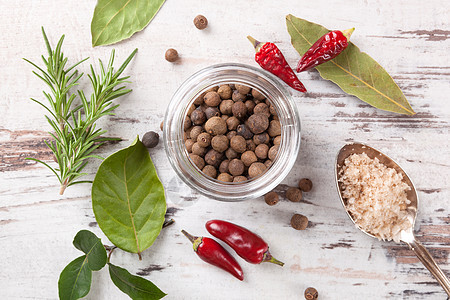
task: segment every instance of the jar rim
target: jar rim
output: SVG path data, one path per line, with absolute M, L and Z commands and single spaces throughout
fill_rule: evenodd
M 194 73 L 183 82 L 174 94 L 167 108 L 163 128 L 163 137 L 167 156 L 172 167 L 180 178 L 189 186 L 204 195 L 211 198 L 224 201 L 239 201 L 258 197 L 268 192 L 277 186 L 287 175 L 295 163 L 300 145 L 300 120 L 296 106 L 288 89 L 278 78 L 263 70 L 248 65 L 235 63 L 213 65 L 202 69 Z M 279 147 L 277 157 L 269 168 L 259 176 L 240 183 L 232 182 L 223 182 L 209 177 L 200 170 L 192 163 L 184 146 L 183 131 L 183 122 L 189 107 L 198 95 L 212 86 L 216 86 L 225 83 L 243 84 L 255 88 L 264 93 L 275 107 L 282 127 L 282 141 Z

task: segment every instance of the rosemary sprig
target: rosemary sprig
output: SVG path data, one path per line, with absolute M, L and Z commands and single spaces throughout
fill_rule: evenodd
M 138 50 L 134 50 L 116 72 L 113 66 L 116 51 L 112 50 L 108 64 L 104 66 L 103 62 L 99 59 L 100 73 L 96 73 L 92 65 L 90 66 L 91 74 L 88 75 L 93 89 L 92 93 L 88 99 L 82 90 L 77 91 L 80 101 L 75 103 L 77 95 L 69 91 L 76 86 L 84 73 L 78 74 L 76 67 L 89 58 L 82 60 L 70 67 L 66 67 L 68 60 L 61 51 L 64 35 L 60 39 L 53 51 L 43 28 L 42 32 L 48 53 L 48 58 L 42 57 L 45 68 L 40 67 L 31 61 L 24 59 L 38 70 L 32 72 L 46 83 L 51 92 L 42 92 L 50 104 L 46 105 L 35 99 L 31 99 L 45 108 L 49 114 L 45 116 L 54 131 L 49 133 L 53 138 L 52 142 L 44 141 L 52 151 L 58 164 L 55 168 L 40 160 L 32 158 L 27 158 L 36 161 L 48 167 L 57 177 L 60 183 L 60 194 L 62 195 L 67 187 L 72 185 L 91 181 L 79 180 L 79 178 L 88 174 L 82 172 L 90 158 L 104 159 L 92 152 L 106 142 L 121 139 L 102 137 L 107 131 L 96 127 L 96 121 L 103 116 L 114 115 L 113 110 L 117 108 L 119 104 L 113 104 L 112 100 L 129 93 L 132 89 L 126 89 L 125 85 L 129 76 L 120 77 L 124 70 Z

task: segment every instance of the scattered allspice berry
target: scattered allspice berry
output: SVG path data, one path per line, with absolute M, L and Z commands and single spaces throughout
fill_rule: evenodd
M 272 206 L 278 203 L 279 201 L 279 195 L 275 192 L 274 191 L 267 193 L 264 197 L 265 201 L 268 205 Z
M 208 24 L 208 20 L 202 15 L 197 15 L 194 19 L 194 24 L 197 29 L 202 30 L 206 28 Z
M 298 187 L 299 185 L 300 190 L 302 190 L 304 192 L 309 192 L 312 188 L 312 181 L 310 179 L 306 178 L 302 178 L 299 182 Z
M 294 187 L 290 187 L 286 192 L 286 198 L 289 200 L 293 202 L 300 202 L 302 199 L 302 193 L 300 189 Z
M 179 57 L 178 54 L 177 50 L 170 48 L 165 53 L 165 59 L 170 62 L 174 62 L 178 60 Z
M 293 228 L 297 230 L 303 230 L 307 228 L 308 224 L 308 219 L 306 216 L 299 214 L 294 214 L 291 219 L 290 223 Z
M 305 299 L 310 300 L 317 299 L 318 297 L 318 293 L 316 289 L 312 287 L 308 287 L 305 291 L 304 294 Z
M 159 142 L 159 134 L 153 131 L 148 131 L 150 132 L 145 133 L 142 139 L 142 143 L 143 143 L 145 147 L 149 148 L 153 148 L 157 146 Z

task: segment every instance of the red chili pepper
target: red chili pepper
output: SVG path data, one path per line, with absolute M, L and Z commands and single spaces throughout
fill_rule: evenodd
M 194 250 L 200 258 L 204 261 L 220 268 L 228 272 L 238 279 L 242 281 L 244 278 L 243 272 L 240 266 L 236 260 L 232 257 L 230 253 L 225 250 L 219 243 L 212 239 L 207 237 L 196 237 L 191 235 L 184 230 L 182 232 L 193 244 Z
M 264 262 L 270 262 L 282 266 L 285 264 L 277 260 L 270 254 L 268 244 L 259 236 L 245 228 L 232 223 L 220 220 L 212 220 L 207 222 L 205 226 L 209 233 L 223 241 L 236 251 L 237 254 L 249 263 L 258 264 Z
M 262 43 L 256 40 L 250 36 L 246 37 L 248 38 L 255 48 L 256 52 L 255 57 L 256 62 L 264 69 L 270 72 L 280 78 L 292 88 L 301 92 L 307 92 L 304 86 L 297 77 L 294 72 L 285 59 L 283 55 L 276 45 L 270 42 Z
M 300 72 L 308 70 L 317 66 L 334 58 L 344 50 L 348 45 L 350 37 L 354 30 L 354 28 L 342 31 L 336 30 L 332 31 L 324 35 L 315 42 L 309 49 L 301 58 L 297 66 L 297 72 Z

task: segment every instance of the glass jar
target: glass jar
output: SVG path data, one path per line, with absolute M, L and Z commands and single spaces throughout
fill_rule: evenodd
M 295 163 L 300 145 L 300 121 L 296 106 L 286 85 L 273 75 L 263 70 L 242 64 L 229 63 L 215 65 L 202 69 L 188 78 L 174 94 L 167 109 L 163 127 L 165 150 L 171 164 L 176 173 L 187 185 L 208 197 L 224 201 L 240 201 L 259 197 L 273 190 L 287 175 Z M 281 141 L 276 158 L 271 166 L 260 176 L 238 183 L 218 181 L 206 175 L 191 162 L 185 147 L 183 136 L 184 132 L 183 125 L 189 107 L 198 96 L 210 88 L 222 84 L 242 84 L 255 88 L 266 96 L 275 108 L 282 128 L 281 133 Z

